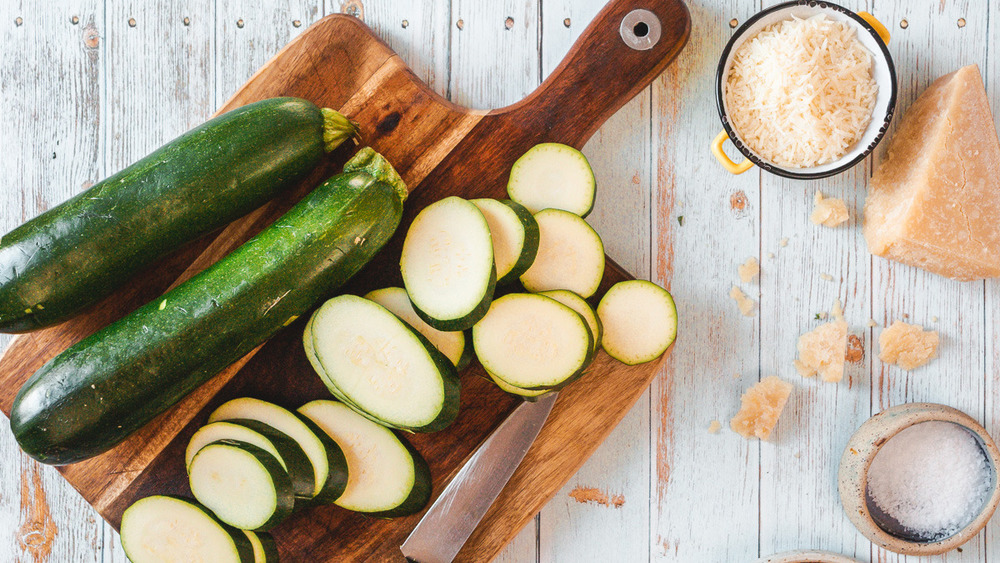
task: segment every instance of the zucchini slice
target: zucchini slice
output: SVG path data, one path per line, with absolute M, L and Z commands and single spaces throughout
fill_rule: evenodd
M 603 331 L 603 327 L 600 320 L 595 311 L 587 301 L 574 292 L 567 290 L 552 290 L 539 293 L 553 299 L 572 309 L 583 317 L 591 331 L 593 341 L 592 354 L 596 354 L 597 349 L 601 346 Z
M 190 473 L 191 462 L 200 449 L 213 442 L 224 440 L 233 440 L 248 443 L 258 447 L 274 456 L 282 467 L 289 474 L 296 497 L 306 499 L 312 499 L 315 486 L 312 465 L 301 446 L 289 436 L 257 420 L 235 419 L 236 420 L 214 422 L 203 426 L 192 435 L 185 453 L 185 465 Z
M 380 305 L 398 317 L 422 335 L 454 364 L 457 370 L 463 370 L 471 360 L 471 339 L 466 337 L 464 331 L 441 331 L 427 324 L 414 310 L 405 289 L 398 287 L 389 287 L 368 292 L 364 297 Z
M 221 440 L 201 448 L 192 460 L 189 473 L 190 487 L 195 498 L 210 510 L 222 521 L 238 529 L 255 531 L 268 529 L 280 523 L 291 514 L 295 503 L 295 496 L 289 476 L 274 456 L 262 449 L 249 443 L 232 440 Z
M 204 507 L 193 501 L 170 496 L 156 495 L 140 499 L 127 508 L 122 516 L 120 531 L 121 543 L 127 557 L 133 563 L 188 563 L 194 561 L 222 563 L 255 563 L 254 552 L 250 540 L 241 531 L 221 522 Z
M 549 297 L 532 294 L 510 294 L 493 301 L 487 316 L 473 328 L 474 347 L 479 360 L 486 370 L 514 387 L 531 390 L 558 389 L 581 374 L 591 356 L 592 342 L 591 332 L 583 318 L 570 308 Z
M 468 329 L 484 316 L 492 299 L 496 281 L 492 241 L 489 226 L 484 216 L 475 205 L 464 199 L 452 196 L 440 200 L 424 208 L 413 221 L 405 237 L 401 253 L 400 266 L 405 288 L 418 315 L 435 328 L 445 331 L 458 331 Z
M 587 158 L 579 151 L 569 146 L 557 143 L 543 143 L 534 146 L 516 161 L 512 167 L 507 188 L 508 194 L 511 199 L 521 204 L 533 213 L 549 208 L 565 210 L 584 218 L 593 208 L 596 192 L 596 179 Z
M 605 330 L 602 346 L 610 356 L 628 365 L 633 365 L 650 361 L 660 356 L 675 340 L 677 332 L 677 310 L 671 294 L 663 288 L 645 280 L 631 280 L 617 283 L 609 289 L 598 305 L 597 312 Z
M 516 395 L 532 401 L 545 394 L 552 392 L 553 391 L 547 389 L 533 390 L 519 388 L 509 384 L 502 379 L 487 371 L 487 374 L 500 389 L 510 394 Z
M 254 563 L 277 563 L 279 559 L 277 547 L 271 535 L 265 532 L 256 532 L 245 530 L 243 532 L 249 540 L 253 549 Z
M 447 427 L 456 417 L 459 404 L 459 382 L 454 365 L 425 338 L 383 307 L 372 301 L 352 295 L 342 295 L 329 300 L 315 312 L 309 326 L 312 339 L 313 355 L 319 366 L 319 374 L 333 394 L 347 399 L 347 404 L 376 422 L 396 428 L 421 432 L 433 432 Z
M 254 398 L 238 398 L 229 401 L 217 408 L 209 417 L 208 422 L 253 420 L 264 424 L 288 436 L 298 444 L 308 458 L 313 470 L 313 483 L 312 500 L 319 502 L 333 502 L 344 491 L 347 481 L 347 466 L 342 449 L 333 441 L 328 439 L 325 434 L 316 430 L 308 419 L 274 404 Z
M 361 416 L 344 404 L 328 400 L 315 400 L 300 407 L 299 412 L 309 418 L 332 438 L 342 445 L 348 460 L 350 478 L 346 490 L 336 504 L 346 509 L 381 517 L 394 517 L 412 514 L 424 508 L 430 499 L 431 491 L 430 471 L 423 457 L 404 439 L 392 431 Z
M 499 286 L 518 281 L 519 276 L 527 270 L 534 260 L 538 249 L 539 236 L 537 223 L 531 213 L 523 206 L 511 200 L 498 201 L 494 199 L 485 198 L 471 200 L 483 214 L 489 226 L 493 245 L 494 258 Z
M 589 224 L 577 215 L 557 209 L 546 209 L 534 215 L 539 227 L 540 237 L 538 253 L 532 265 L 519 279 L 528 291 L 537 292 L 560 289 L 570 290 L 585 298 L 591 297 L 597 290 L 604 273 L 605 258 L 602 240 Z

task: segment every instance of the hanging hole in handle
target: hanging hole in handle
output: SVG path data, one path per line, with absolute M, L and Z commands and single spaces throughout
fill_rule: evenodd
M 653 48 L 659 41 L 661 34 L 661 24 L 658 18 L 653 12 L 643 9 L 635 9 L 627 14 L 620 23 L 620 35 L 625 44 L 631 49 L 643 51 Z

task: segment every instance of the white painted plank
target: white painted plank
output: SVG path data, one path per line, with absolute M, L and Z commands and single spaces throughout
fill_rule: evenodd
M 492 2 L 481 2 L 474 0 L 452 0 L 450 18 L 448 27 L 450 54 L 447 95 L 455 103 L 474 108 L 493 108 L 505 106 L 520 100 L 540 84 L 539 55 L 539 3 L 535 0 L 508 0 Z M 501 562 L 534 561 L 537 555 L 538 518 L 534 523 L 529 523 L 496 559 Z
M 223 105 L 256 71 L 275 55 L 293 38 L 322 16 L 323 0 L 239 0 L 235 1 L 218 1 L 216 7 L 215 42 L 215 87 L 216 93 L 214 109 Z
M 870 257 L 860 231 L 860 214 L 870 173 L 867 161 L 840 175 L 816 181 L 787 180 L 767 173 L 761 174 L 761 242 L 764 272 L 761 305 L 761 376 L 778 375 L 796 386 L 772 442 L 761 444 L 760 527 L 760 556 L 795 549 L 822 549 L 862 558 L 869 556 L 870 543 L 856 531 L 841 508 L 837 486 L 837 470 L 841 454 L 850 435 L 869 417 L 870 359 L 846 366 L 844 380 L 837 384 L 799 377 L 793 366 L 798 336 L 827 321 L 815 318 L 817 313 L 831 311 L 833 300 L 840 300 L 851 332 L 861 338 L 866 351 L 871 350 L 868 322 L 870 302 Z M 834 229 L 813 225 L 809 219 L 816 191 L 846 201 L 852 220 Z M 872 9 L 864 1 L 842 3 L 855 11 Z M 781 247 L 779 241 L 788 237 L 788 247 Z
M 106 97 L 107 117 L 103 129 L 106 145 L 104 157 L 105 175 L 118 171 L 164 143 L 206 120 L 214 110 L 214 2 L 210 0 L 186 0 L 182 2 L 133 0 L 107 4 L 106 27 Z M 116 532 L 105 523 L 103 541 L 105 561 L 127 562 Z
M 103 52 L 97 36 L 103 28 L 103 3 L 93 0 L 78 0 L 53 4 L 41 4 L 25 1 L 5 2 L 0 5 L 0 37 L 5 48 L 0 52 L 0 109 L 8 119 L 2 133 L 0 171 L 8 181 L 3 186 L 0 201 L 0 228 L 5 232 L 75 194 L 101 176 L 101 95 Z M 0 467 L 0 561 L 99 561 L 104 526 L 93 510 L 60 476 L 54 468 L 38 464 L 22 454 L 11 433 L 8 420 L 4 417 L 0 427 L 0 455 L 5 461 Z M 6 346 L 10 338 L 4 335 L 1 345 Z
M 381 0 L 365 4 L 364 20 L 402 59 L 412 70 L 438 94 L 448 97 L 448 77 L 451 54 L 449 50 L 451 30 L 450 4 L 449 0 L 438 0 L 419 2 L 408 0 Z M 352 5 L 352 1 L 341 2 L 340 10 Z
M 646 561 L 649 557 L 648 533 L 649 521 L 649 395 L 644 395 L 590 459 L 541 512 L 539 533 L 540 561 Z M 587 219 L 602 236 L 606 252 L 635 275 L 648 279 L 650 238 L 649 233 L 650 172 L 649 113 L 650 94 L 648 88 L 608 120 L 583 149 L 597 175 L 598 195 L 594 210 Z M 604 7 L 604 0 L 576 1 L 549 1 L 544 2 L 542 12 L 542 68 L 544 77 L 552 72 L 597 13 Z M 596 494 L 600 502 L 584 502 L 585 492 Z
M 759 317 L 743 318 L 727 295 L 737 278 L 736 267 L 748 257 L 758 255 L 760 200 L 757 170 L 733 177 L 710 157 L 709 144 L 721 128 L 716 116 L 714 78 L 718 55 L 731 35 L 730 19 L 747 19 L 755 9 L 745 1 L 688 2 L 693 24 L 690 40 L 676 62 L 652 86 L 653 181 L 651 266 L 653 279 L 671 289 L 679 311 L 680 327 L 671 357 L 651 388 L 651 559 L 676 562 L 751 561 L 758 555 L 758 445 L 728 431 L 728 420 L 738 409 L 740 392 L 758 378 Z M 716 436 L 707 432 L 711 420 L 719 420 L 724 427 Z M 739 284 L 757 300 L 758 283 Z
M 487 109 L 502 107 L 521 100 L 539 84 L 539 55 L 537 49 L 539 38 L 539 5 L 537 0 L 510 0 L 483 2 L 476 0 L 452 0 L 451 25 L 451 38 L 450 97 L 455 103 L 472 108 Z
M 1000 439 L 1000 344 L 1000 280 L 993 279 L 985 282 L 985 300 L 984 313 L 985 331 L 984 426 L 995 440 Z M 987 46 L 987 65 L 981 66 L 994 119 L 994 127 L 1000 129 L 1000 48 L 1000 4 L 991 2 L 989 14 L 990 23 L 985 34 Z M 987 561 L 1000 561 L 1000 518 L 994 517 L 988 524 L 984 533 Z
M 872 388 L 872 411 L 877 412 L 902 402 L 925 401 L 942 403 L 959 408 L 980 421 L 984 417 L 985 369 L 984 283 L 980 282 L 963 283 L 950 280 L 912 267 L 873 257 L 873 318 L 884 326 L 894 320 L 914 322 L 939 330 L 941 337 L 938 359 L 924 368 L 908 372 L 893 366 L 886 366 L 874 357 Z M 967 64 L 976 63 L 984 69 L 986 61 L 986 29 L 988 5 L 982 2 L 913 3 L 900 2 L 886 6 L 876 5 L 878 15 L 892 23 L 893 38 L 890 46 L 899 75 L 900 93 L 897 116 L 901 117 L 913 100 L 936 78 Z M 947 553 L 946 561 L 983 561 L 985 557 L 985 537 L 979 536 L 965 545 L 962 552 Z M 872 556 L 888 562 L 913 560 L 878 550 Z M 967 25 L 958 27 L 958 19 L 963 17 Z M 907 27 L 903 30 L 898 23 L 907 19 Z M 881 159 L 885 149 L 883 145 L 877 156 Z

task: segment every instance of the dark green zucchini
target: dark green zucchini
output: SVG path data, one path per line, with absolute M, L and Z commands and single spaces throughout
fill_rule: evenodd
M 296 98 L 274 98 L 241 107 L 211 120 L 164 145 L 141 160 L 4 235 L 0 241 L 0 332 L 26 332 L 61 322 L 107 296 L 141 270 L 174 249 L 220 227 L 258 207 L 311 172 L 325 153 L 356 133 L 353 125 L 339 113 Z
M 346 164 L 345 171 L 322 184 L 268 228 L 223 259 L 162 296 L 64 351 L 33 374 L 16 396 L 10 416 L 13 433 L 26 454 L 50 465 L 70 463 L 100 454 L 115 445 L 237 359 L 241 358 L 351 278 L 389 239 L 399 224 L 407 189 L 387 160 L 367 147 Z

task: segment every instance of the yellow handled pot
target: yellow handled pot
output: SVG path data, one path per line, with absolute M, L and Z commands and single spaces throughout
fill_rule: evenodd
M 738 163 L 729 158 L 723 150 L 723 144 L 730 138 L 726 130 L 722 130 L 714 139 L 711 144 L 711 151 L 719 163 L 729 172 L 735 175 L 742 174 L 754 166 L 753 162 L 746 157 Z M 720 64 L 717 79 L 718 94 L 720 101 L 720 116 L 724 122 L 728 119 L 722 107 L 721 101 L 724 89 L 724 69 L 728 67 L 740 43 L 746 39 L 745 35 L 747 27 L 750 22 L 746 22 L 733 36 L 723 53 L 723 59 Z M 801 18 L 812 15 L 808 13 L 795 13 L 804 11 L 817 13 L 834 9 L 829 6 L 780 5 L 763 11 L 752 19 L 771 14 L 771 12 L 796 15 Z M 890 35 L 886 27 L 871 14 L 867 12 L 856 12 L 857 19 L 864 21 L 885 45 L 889 45 Z M 785 176 L 778 167 L 774 167 L 773 171 Z M 842 8 L 836 7 L 842 13 L 849 12 Z M 896 98 L 894 91 L 895 86 L 894 81 L 892 99 Z M 887 59 L 889 53 L 883 49 Z M 794 177 L 802 177 L 801 173 Z

